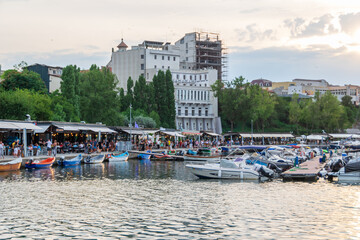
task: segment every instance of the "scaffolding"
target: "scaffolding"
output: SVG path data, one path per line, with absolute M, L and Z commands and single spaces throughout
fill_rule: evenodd
M 219 38 L 219 33 L 203 32 L 195 32 L 196 50 L 196 69 L 212 68 L 218 70 L 218 79 L 227 81 L 227 49 L 223 47 L 222 41 Z

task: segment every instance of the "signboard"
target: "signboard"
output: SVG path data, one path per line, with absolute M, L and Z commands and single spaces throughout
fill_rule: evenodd
M 64 129 L 58 128 L 56 130 L 57 133 L 63 133 L 64 131 Z

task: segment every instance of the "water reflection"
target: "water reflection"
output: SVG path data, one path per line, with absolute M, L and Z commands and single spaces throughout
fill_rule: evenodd
M 280 180 L 263 183 L 244 181 L 199 180 L 186 170 L 183 162 L 161 161 L 139 161 L 131 160 L 126 162 L 116 162 L 68 167 L 55 167 L 50 169 L 24 170 L 4 174 L 0 172 L 0 238 L 79 239 L 135 238 L 158 239 L 339 239 L 358 239 L 360 230 L 358 223 L 360 219 L 360 186 L 346 186 L 320 181 L 313 183 L 292 182 L 284 183 Z

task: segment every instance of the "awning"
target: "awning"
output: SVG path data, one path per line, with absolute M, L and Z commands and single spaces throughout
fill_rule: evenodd
M 101 132 L 102 133 L 117 133 L 117 132 L 111 129 L 106 127 L 84 126 L 79 126 L 79 130 L 87 131 L 91 131 L 97 133 Z
M 137 129 L 133 129 L 130 131 L 130 129 L 121 129 L 122 131 L 128 133 L 129 135 L 131 131 L 132 136 L 133 135 L 153 135 L 160 130 L 147 130 L 141 129 L 135 128 Z
M 161 131 L 162 134 L 163 132 L 163 134 L 175 137 L 187 137 L 178 132 L 165 131 Z
M 32 130 L 41 130 L 41 128 L 32 123 L 13 122 L 1 121 L 0 124 L 0 129 L 6 129 L 19 130 L 23 129 Z
M 329 134 L 332 138 L 347 139 L 356 138 L 360 138 L 360 135 L 354 134 Z
M 47 125 L 36 125 L 40 128 L 42 129 L 37 129 L 33 132 L 36 133 L 44 133 L 50 126 L 50 124 L 45 124 Z
M 326 138 L 328 136 L 318 135 L 310 135 L 305 138 L 308 140 L 321 140 Z
M 215 133 L 209 132 L 203 132 L 203 134 L 215 137 L 219 136 L 220 135 Z
M 182 132 L 183 135 L 200 135 L 203 133 L 197 132 Z

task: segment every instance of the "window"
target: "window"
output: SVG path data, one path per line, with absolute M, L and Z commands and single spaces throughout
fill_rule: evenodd
M 188 43 L 186 43 L 186 50 L 188 47 Z
M 186 54 L 188 54 L 188 50 L 186 48 Z
M 195 74 L 194 77 L 195 82 L 197 79 Z
M 205 111 L 205 116 L 208 116 L 208 108 L 206 108 Z
M 203 100 L 203 91 L 201 91 L 201 100 Z
M 164 69 L 164 66 L 162 66 L 162 69 Z
M 190 97 L 190 91 L 188 90 L 187 92 L 188 94 L 187 98 L 189 101 Z
M 193 100 L 193 91 L 191 91 L 191 100 Z
M 209 102 L 210 98 L 210 91 L 208 91 L 207 94 L 207 99 Z
M 186 77 L 184 73 L 183 78 L 183 80 L 186 80 Z
M 207 80 L 207 75 L 205 73 L 205 80 Z
M 154 59 L 157 59 L 157 55 L 154 55 Z
M 147 79 L 149 79 L 149 73 L 147 73 Z
M 178 107 L 178 116 L 181 116 L 181 109 L 182 108 Z
M 192 80 L 192 75 L 190 75 L 190 80 Z
M 199 116 L 203 115 L 202 114 L 201 108 L 199 108 L 198 113 Z
M 164 60 L 164 56 L 162 56 L 162 60 Z
M 200 91 L 198 91 L 198 95 L 197 99 L 200 100 Z
M 56 70 L 53 70 L 53 74 L 56 74 Z
M 186 106 L 185 111 L 185 116 L 188 116 L 188 108 Z
M 141 70 L 144 70 L 144 64 L 141 64 Z
M 179 99 L 183 100 L 183 90 L 181 90 L 181 98 Z
M 179 74 L 177 74 L 176 77 L 177 80 L 179 80 Z
M 186 61 L 188 61 L 188 57 L 186 57 Z
M 142 53 L 141 58 L 142 59 L 144 59 L 144 55 Z
M 154 66 L 155 70 L 157 67 L 155 64 Z
M 168 66 L 167 69 L 170 70 L 170 66 Z
M 200 79 L 198 80 L 202 80 L 202 75 L 199 76 Z
M 196 108 L 192 107 L 192 116 L 195 116 L 195 109 Z
M 173 57 L 173 61 L 176 61 L 176 57 Z
M 196 123 L 193 123 L 193 130 L 196 130 Z
M 208 131 L 209 129 L 209 123 L 206 123 L 206 127 Z
M 170 56 L 168 56 L 168 61 L 170 61 Z

